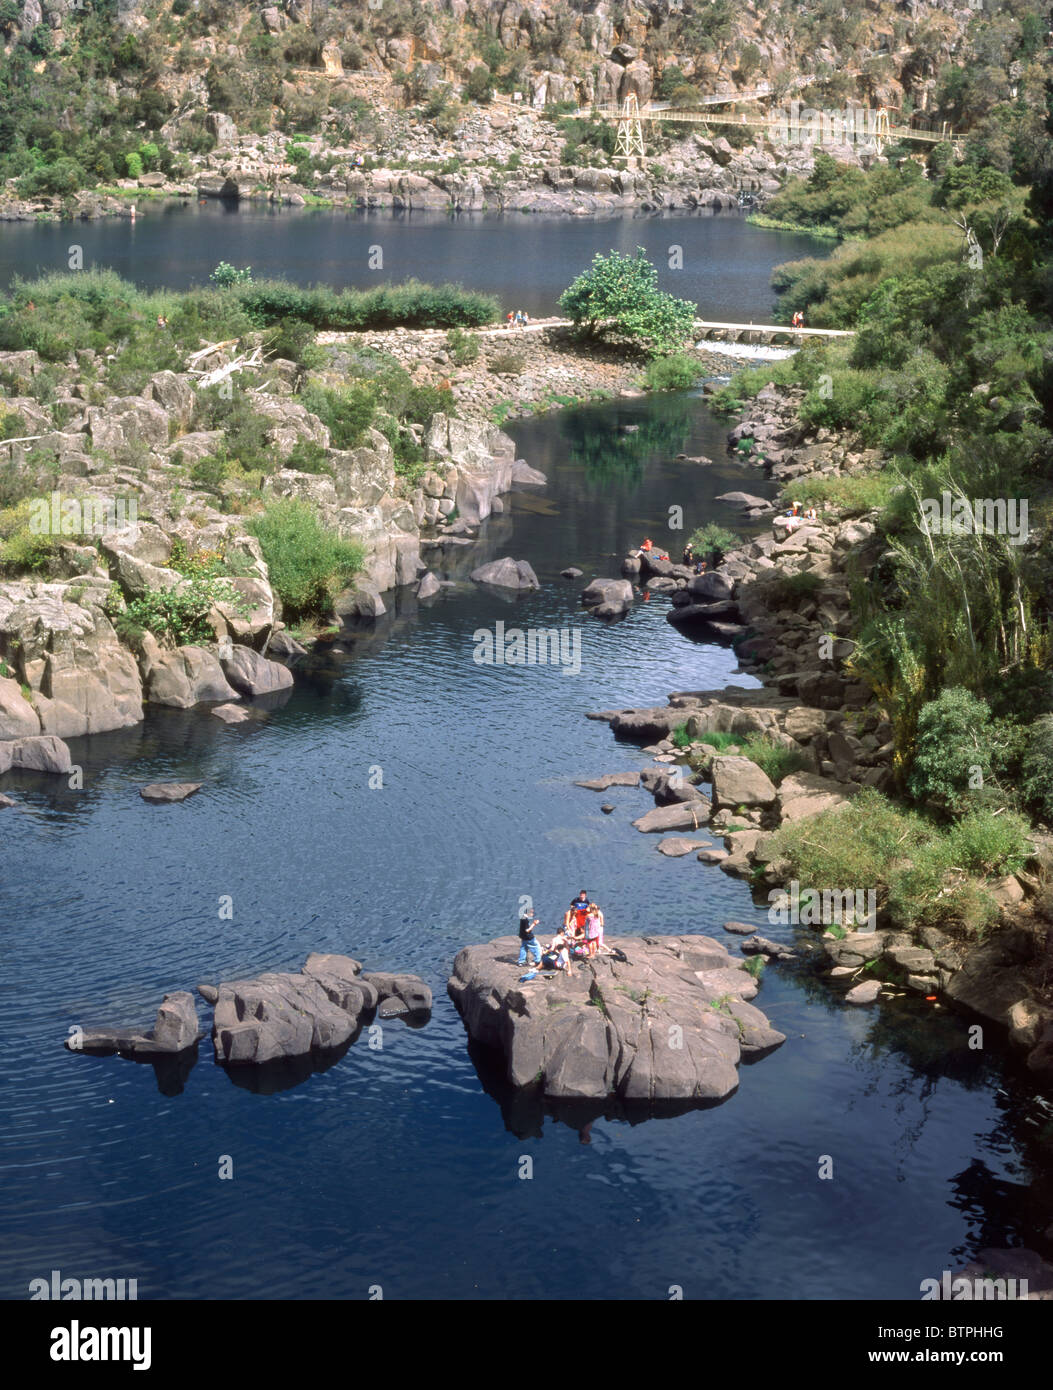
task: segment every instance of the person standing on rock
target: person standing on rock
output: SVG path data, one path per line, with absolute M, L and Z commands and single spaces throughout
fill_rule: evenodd
M 576 927 L 579 934 L 584 935 L 585 922 L 589 911 L 589 898 L 587 892 L 583 888 L 576 899 L 572 900 L 565 921 L 567 928 Z
M 541 959 L 541 948 L 535 934 L 536 927 L 540 924 L 534 912 L 526 912 L 520 917 L 519 928 L 520 950 L 517 964 L 521 966 L 526 963 L 528 952 L 532 963 L 536 966 L 540 965 Z

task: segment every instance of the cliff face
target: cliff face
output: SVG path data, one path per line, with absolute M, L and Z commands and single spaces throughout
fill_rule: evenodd
M 814 84 L 836 97 L 924 109 L 931 106 L 939 66 L 953 61 L 977 9 L 943 0 L 867 0 L 857 7 L 830 0 L 802 6 L 795 0 L 649 0 L 645 5 L 626 0 L 378 0 L 284 0 L 263 7 L 217 0 L 96 0 L 94 12 L 115 28 L 159 47 L 159 65 L 183 96 L 200 94 L 200 83 L 215 60 L 238 54 L 248 67 L 265 55 L 253 39 L 273 39 L 304 77 L 313 72 L 334 79 L 357 74 L 356 91 L 390 97 L 390 78 L 425 65 L 424 81 L 464 82 L 481 63 L 536 104 L 622 100 L 631 90 L 646 100 L 664 80 L 664 98 L 681 82 L 706 92 L 750 90 L 761 81 L 787 93 Z M 25 38 L 43 25 L 50 29 L 55 52 L 75 41 L 86 7 L 77 0 L 21 0 L 18 27 Z M 212 91 L 211 109 L 224 109 Z

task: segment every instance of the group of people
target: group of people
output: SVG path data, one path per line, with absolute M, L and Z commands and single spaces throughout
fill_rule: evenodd
M 692 546 L 689 542 L 684 549 L 682 559 L 682 565 L 694 568 L 695 575 L 705 573 L 707 569 L 707 561 L 700 557 L 696 557 Z M 657 549 L 650 538 L 645 538 L 637 550 L 630 552 L 635 558 L 641 558 L 645 556 L 653 556 L 664 561 L 670 561 L 670 555 Z
M 509 327 L 520 328 L 526 327 L 530 322 L 528 314 L 522 310 L 507 313 L 507 322 Z
M 707 569 L 707 562 L 704 558 L 696 557 L 692 546 L 689 541 L 685 546 L 682 558 L 682 565 L 693 568 L 696 575 L 705 573 Z
M 805 320 L 803 312 L 798 310 L 792 315 L 791 326 L 797 328 L 803 328 L 805 325 Z
M 805 520 L 814 521 L 818 519 L 816 508 L 813 506 L 803 510 L 798 502 L 794 501 L 789 509 L 783 514 L 785 518 L 793 519 L 798 524 L 802 524 Z
M 596 956 L 603 947 L 604 917 L 598 905 L 589 899 L 587 891 L 583 889 L 571 903 L 564 915 L 562 930 L 554 936 L 547 949 L 543 950 L 537 935 L 541 923 L 535 913 L 528 911 L 521 916 L 519 926 L 520 949 L 517 963 L 521 966 L 526 964 L 528 956 L 535 967 L 546 970 L 568 970 L 573 960 L 584 960 Z

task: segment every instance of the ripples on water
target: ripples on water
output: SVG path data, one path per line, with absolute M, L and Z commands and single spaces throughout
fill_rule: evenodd
M 584 1129 L 537 1115 L 508 1121 L 481 1082 L 444 984 L 460 945 L 513 929 L 519 895 L 530 893 L 547 928 L 581 885 L 601 897 L 612 931 L 720 932 L 725 918 L 751 918 L 774 934 L 743 884 L 689 859 L 669 862 L 628 823 L 651 803 L 642 791 L 617 788 L 602 796 L 572 787 L 575 778 L 640 766 L 648 760 L 584 711 L 661 702 L 671 690 L 719 687 L 736 677 L 728 650 L 686 641 L 665 622 L 665 600 L 638 604 L 625 624 L 606 628 L 584 617 L 562 567 L 616 575 L 618 557 L 644 534 L 665 535 L 670 505 L 683 505 L 687 530 L 709 518 L 737 524 L 713 497 L 742 483 L 742 470 L 723 453 L 723 430 L 694 398 L 617 403 L 516 426 L 520 454 L 550 475 L 543 503 L 525 495 L 489 524 L 471 562 L 509 552 L 533 562 L 543 589 L 513 604 L 461 584 L 419 614 L 410 605 L 258 723 L 228 728 L 203 712 L 152 711 L 142 727 L 73 744 L 86 784 L 78 794 L 47 778 L 6 779 L 21 807 L 2 813 L 4 1105 L 0 1165 L 5 1196 L 0 1289 L 19 1298 L 36 1275 L 138 1277 L 141 1297 L 365 1297 L 371 1284 L 396 1297 L 661 1297 L 676 1283 L 688 1298 L 917 1298 L 919 1280 L 946 1267 L 950 1253 L 1027 1232 L 1020 1198 L 1031 1175 L 1012 1126 L 1022 1109 L 1011 1079 L 996 1095 L 997 1061 L 966 1049 L 962 1024 L 908 1005 L 901 1016 L 836 1008 L 821 989 L 769 968 L 758 1002 L 789 1039 L 774 1056 L 741 1070 L 740 1090 L 722 1107 L 634 1125 L 601 1119 Z M 350 951 L 369 967 L 418 971 L 436 991 L 435 1015 L 423 1030 L 385 1023 L 380 1053 L 359 1040 L 336 1064 L 287 1091 L 258 1095 L 214 1066 L 206 1038 L 197 1065 L 181 1078 L 122 1060 L 68 1055 L 60 1045 L 71 1025 L 149 1024 L 164 991 L 268 969 L 298 968 L 309 950 Z M 519 626 L 581 626 L 583 671 L 476 666 L 472 633 L 501 619 Z M 150 780 L 203 780 L 204 791 L 181 806 L 147 806 L 137 790 Z M 675 463 L 676 452 L 710 455 L 714 468 Z M 833 1156 L 835 1180 L 816 1180 L 821 1154 Z M 534 1157 L 534 1182 L 517 1179 L 521 1154 Z M 221 1155 L 233 1159 L 234 1180 L 218 1180 Z M 233 896 L 233 921 L 218 917 L 222 894 Z M 383 789 L 368 789 L 373 767 L 383 769 Z

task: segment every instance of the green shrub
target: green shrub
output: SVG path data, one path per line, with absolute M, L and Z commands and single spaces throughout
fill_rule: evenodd
M 189 475 L 192 482 L 211 488 L 218 488 L 230 475 L 230 462 L 225 451 L 196 460 L 191 464 Z
M 373 423 L 376 410 L 376 395 L 368 385 L 357 384 L 340 387 L 332 387 L 310 382 L 300 394 L 300 399 L 305 408 L 319 418 L 329 429 L 332 446 L 338 449 L 352 449 L 361 446 L 367 431 Z
M 360 544 L 343 539 L 323 526 L 314 510 L 305 503 L 292 498 L 271 503 L 263 514 L 249 521 L 247 529 L 258 538 L 269 570 L 271 582 L 282 601 L 284 615 L 289 621 L 331 613 L 334 596 L 351 582 L 363 563 L 364 549 Z
M 456 365 L 461 366 L 469 365 L 479 357 L 479 346 L 478 339 L 473 335 L 466 333 L 461 328 L 451 328 L 446 335 L 446 347 Z
M 248 266 L 239 269 L 225 261 L 220 261 L 210 275 L 210 279 L 217 287 L 224 288 L 236 285 L 247 285 L 253 282 L 252 268 Z
M 953 812 L 963 809 L 971 793 L 980 790 L 993 773 L 995 748 L 990 710 L 986 702 L 965 689 L 958 687 L 943 690 L 937 698 L 923 705 L 918 717 L 915 754 L 908 782 L 909 793 L 917 800 Z
M 254 411 L 251 399 L 243 391 L 234 390 L 229 397 L 222 393 L 221 384 L 199 392 L 195 401 L 194 430 L 224 430 L 223 454 L 227 460 L 247 470 L 272 471 L 275 465 L 274 450 L 268 438 L 274 422 Z
M 706 559 L 711 566 L 719 565 L 727 553 L 742 545 L 741 537 L 714 523 L 710 522 L 695 530 L 689 538 L 689 544 L 696 555 Z
M 769 609 L 790 608 L 796 607 L 802 600 L 813 598 L 824 583 L 823 577 L 810 572 L 802 572 L 795 574 L 775 574 L 755 581 L 754 592 L 760 592 Z
M 132 152 L 125 155 L 125 161 L 127 177 L 134 179 L 141 178 L 143 171 L 143 162 L 141 156 L 136 152 Z
M 750 735 L 740 741 L 740 755 L 749 759 L 762 769 L 772 782 L 777 785 L 786 776 L 794 772 L 804 770 L 811 766 L 808 759 L 798 750 L 779 745 L 761 735 Z
M 267 350 L 278 358 L 292 361 L 305 368 L 317 370 L 325 364 L 326 356 L 324 349 L 315 343 L 315 329 L 303 319 L 288 316 L 282 318 L 269 332 L 266 341 Z
M 649 362 L 642 378 L 642 385 L 649 390 L 659 391 L 688 389 L 694 385 L 703 374 L 703 368 L 697 360 L 682 352 L 656 358 Z
M 497 353 L 488 363 L 488 371 L 493 374 L 504 375 L 520 375 L 525 368 L 526 360 L 523 355 L 512 351 Z
M 974 875 L 1004 877 L 1023 868 L 1031 852 L 1028 836 L 1029 826 L 1025 818 L 1011 812 L 997 812 L 986 808 L 967 813 L 951 827 L 948 837 L 950 857 L 957 866 Z
M 334 469 L 328 458 L 325 448 L 311 440 L 299 439 L 283 464 L 285 468 L 308 473 L 334 476 Z
M 1038 719 L 1029 727 L 1021 762 L 1021 794 L 1026 803 L 1048 823 L 1053 824 L 1053 715 L 1047 714 Z
M 209 612 L 217 602 L 240 602 L 239 595 L 227 581 L 215 578 L 190 580 L 177 591 L 148 590 L 122 607 L 116 601 L 107 606 L 119 636 L 133 642 L 142 631 L 149 631 L 161 640 L 177 646 L 213 641 L 216 636 L 208 619 Z

